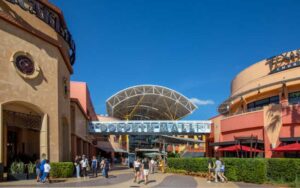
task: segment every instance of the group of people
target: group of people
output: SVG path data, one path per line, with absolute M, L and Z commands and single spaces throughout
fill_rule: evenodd
M 46 155 L 44 153 L 42 156 L 42 160 L 38 159 L 38 161 L 37 159 L 35 164 L 36 174 L 36 178 L 37 182 L 45 183 L 46 181 L 50 182 L 49 176 L 51 168 L 49 161 L 49 160 L 46 159 Z
M 92 177 L 97 177 L 98 175 L 98 170 L 100 170 L 100 171 L 104 177 L 108 178 L 108 173 L 111 167 L 110 165 L 110 161 L 108 159 L 102 158 L 100 162 L 96 157 L 97 156 L 93 156 L 91 160 L 90 160 L 84 155 L 80 156 L 76 156 L 74 162 L 75 167 L 76 171 L 76 177 L 79 178 L 83 177 L 86 178 L 88 177 L 88 172 L 92 171 Z
M 147 158 L 145 158 L 142 160 L 138 158 L 134 161 L 134 164 L 133 164 L 135 176 L 134 177 L 134 182 L 140 183 L 140 180 L 144 179 L 144 184 L 146 185 L 148 183 L 148 179 L 149 173 L 151 173 L 153 174 L 155 170 L 156 163 L 153 158 L 150 160 Z
M 218 157 L 216 157 L 216 161 L 214 162 L 210 157 L 208 160 L 208 174 L 207 181 L 210 182 L 212 181 L 217 182 L 218 182 L 220 178 L 221 182 L 226 182 L 227 184 L 228 180 L 227 177 L 224 175 L 225 171 L 225 164 L 223 160 L 222 160 Z

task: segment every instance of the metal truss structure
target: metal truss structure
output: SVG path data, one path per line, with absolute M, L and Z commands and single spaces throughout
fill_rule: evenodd
M 154 85 L 140 85 L 127 88 L 118 92 L 114 95 L 109 98 L 106 102 L 107 112 L 109 116 L 117 118 L 121 120 L 178 120 L 193 112 L 197 107 L 186 97 L 178 92 L 168 88 L 160 86 Z

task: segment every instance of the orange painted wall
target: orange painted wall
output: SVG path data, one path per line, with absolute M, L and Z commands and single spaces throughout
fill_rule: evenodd
M 252 135 L 254 136 L 258 136 L 258 139 L 263 140 L 263 129 L 261 128 L 256 128 L 258 129 L 241 130 L 240 130 L 236 132 L 227 133 L 223 133 L 222 138 L 222 142 L 230 141 L 234 141 L 235 140 L 234 137 L 240 137 L 247 136 L 247 137 Z
M 92 120 L 97 120 L 97 116 L 91 99 L 89 90 L 86 82 L 79 82 L 71 81 L 70 86 L 70 94 L 71 98 L 74 98 L 78 99 L 85 112 L 91 119 Z
M 300 105 L 289 105 L 291 106 L 284 107 L 282 110 L 282 120 L 283 124 L 287 124 L 300 123 Z
M 229 117 L 225 119 L 221 120 L 221 131 L 222 133 L 230 131 L 235 131 L 243 129 L 247 129 L 252 128 L 250 129 L 261 127 L 265 126 L 264 125 L 264 116 L 263 111 L 257 111 L 255 112 L 251 112 L 234 116 Z
M 286 125 L 283 125 L 280 132 L 280 137 L 300 137 L 300 124 L 290 124 Z

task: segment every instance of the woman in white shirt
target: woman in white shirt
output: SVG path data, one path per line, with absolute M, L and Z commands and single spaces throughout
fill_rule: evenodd
M 135 160 L 133 165 L 135 174 L 134 181 L 135 183 L 136 181 L 137 179 L 139 183 L 139 179 L 140 173 L 141 163 L 140 159 L 136 159 L 138 160 Z

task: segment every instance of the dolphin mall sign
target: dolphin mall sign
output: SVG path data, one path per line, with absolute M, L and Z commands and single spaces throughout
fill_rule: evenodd
M 187 135 L 191 134 L 193 135 L 210 133 L 211 129 L 211 121 L 115 121 L 109 122 L 93 121 L 89 123 L 89 132 L 93 134 L 93 133 L 107 135 L 111 135 L 109 134 L 116 135 L 125 134 L 138 135 L 142 134 L 147 135 L 154 135 L 158 134 L 171 135 Z

